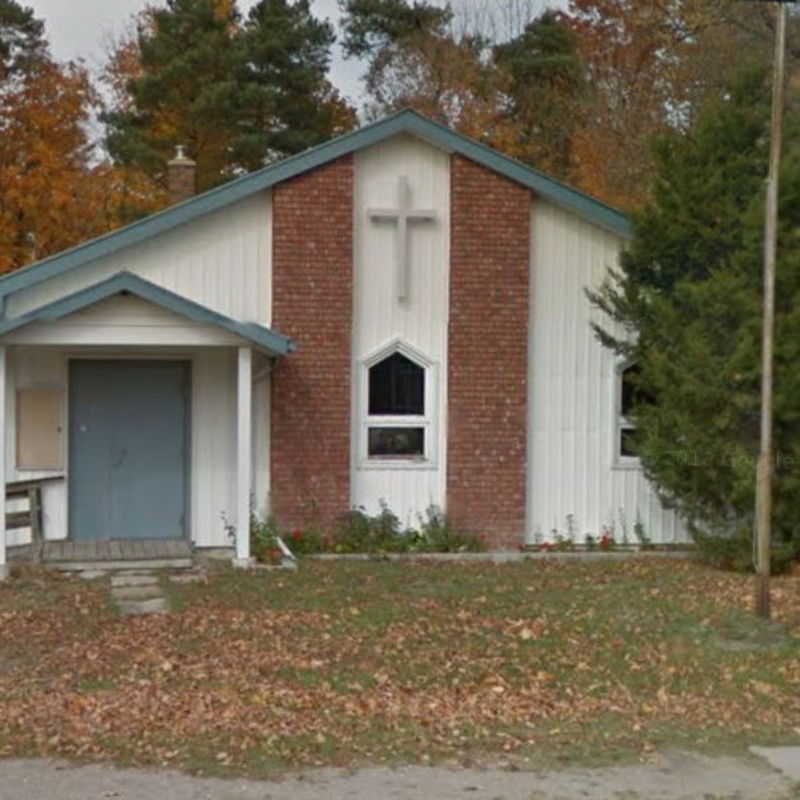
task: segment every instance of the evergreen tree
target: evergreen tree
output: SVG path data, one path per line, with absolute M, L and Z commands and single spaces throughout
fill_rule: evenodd
M 107 149 L 118 164 L 139 166 L 164 184 L 167 163 L 178 144 L 184 144 L 197 162 L 198 190 L 205 190 L 244 171 L 303 149 L 353 126 L 351 111 L 325 80 L 333 37 L 331 29 L 311 16 L 308 0 L 262 0 L 243 22 L 233 0 L 167 0 L 166 8 L 149 10 L 141 20 L 137 40 L 138 58 L 131 58 L 129 43 L 123 42 L 110 59 L 115 73 L 106 79 L 119 91 L 120 84 L 127 89 L 104 117 Z M 129 79 L 121 80 L 120 69 L 131 72 Z
M 636 448 L 647 474 L 665 498 L 685 516 L 696 539 L 726 562 L 750 567 L 756 462 L 759 440 L 763 211 L 763 185 L 767 170 L 769 95 L 762 73 L 744 76 L 725 96 L 704 111 L 690 136 L 673 135 L 661 141 L 656 153 L 658 177 L 652 201 L 635 219 L 635 236 L 617 274 L 590 298 L 610 319 L 595 329 L 602 342 L 626 360 L 637 363 Z M 781 556 L 792 555 L 800 550 L 800 532 L 795 511 L 800 495 L 800 289 L 800 249 L 796 233 L 800 220 L 800 152 L 795 113 L 787 121 L 787 153 L 782 169 L 776 343 L 776 449 L 780 454 L 776 471 L 775 532 Z
M 426 0 L 381 0 L 340 0 L 344 16 L 342 22 L 344 30 L 343 47 L 346 55 L 359 58 L 369 57 L 374 60 L 380 57 L 381 52 L 403 40 L 422 34 L 444 34 L 453 17 L 453 12 L 449 6 L 440 7 Z
M 569 179 L 572 163 L 572 141 L 578 122 L 578 114 L 585 89 L 585 66 L 579 53 L 575 34 L 559 13 L 548 10 L 527 25 L 524 31 L 513 40 L 494 46 L 495 63 L 509 74 L 509 102 L 508 113 L 515 121 L 519 130 L 518 156 L 558 178 Z
M 367 61 L 368 65 L 365 80 L 366 90 L 376 101 L 378 115 L 389 110 L 384 98 L 392 93 L 391 83 L 396 77 L 394 70 L 399 61 L 401 73 L 408 58 L 427 61 L 427 54 L 418 51 L 428 49 L 432 42 L 448 39 L 447 30 L 453 18 L 453 13 L 449 5 L 441 7 L 427 0 L 340 0 L 343 13 L 342 24 L 344 34 L 342 44 L 345 55 Z
M 32 63 L 47 60 L 47 45 L 44 35 L 44 23 L 35 17 L 32 9 L 21 6 L 16 0 L 0 0 L 0 82 L 30 67 Z
M 228 157 L 228 146 L 234 130 L 229 113 L 229 100 L 233 92 L 232 30 L 238 25 L 239 17 L 235 7 L 210 0 L 168 0 L 166 8 L 152 10 L 140 24 L 137 38 L 141 74 L 127 82 L 131 102 L 127 108 L 112 111 L 102 116 L 107 128 L 106 142 L 109 152 L 116 162 L 126 165 L 136 165 L 165 182 L 165 164 L 174 154 L 176 144 L 185 144 L 197 162 L 198 187 L 205 190 L 230 176 L 231 168 Z
M 309 0 L 262 0 L 251 11 L 239 40 L 235 108 L 239 132 L 231 145 L 237 162 L 250 170 L 259 167 L 272 158 L 304 150 L 355 126 L 354 114 L 327 80 L 331 48 L 336 39 L 332 26 L 315 18 L 310 10 Z

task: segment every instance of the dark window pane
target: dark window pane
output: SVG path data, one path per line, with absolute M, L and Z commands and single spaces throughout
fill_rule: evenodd
M 650 394 L 643 390 L 640 385 L 641 373 L 641 368 L 635 364 L 626 368 L 622 373 L 621 410 L 621 415 L 626 418 L 631 416 L 633 410 L 636 406 L 649 403 L 653 404 L 653 399 Z
M 424 415 L 425 370 L 398 352 L 394 354 L 369 369 L 369 415 Z
M 620 428 L 620 455 L 626 457 L 638 457 L 636 437 L 637 432 L 635 428 Z
M 400 456 L 407 457 L 424 456 L 424 428 L 369 428 L 369 448 L 368 453 L 370 457 L 395 457 Z

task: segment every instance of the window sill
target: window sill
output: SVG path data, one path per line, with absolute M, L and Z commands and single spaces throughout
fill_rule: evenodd
M 378 470 L 385 471 L 393 470 L 402 471 L 429 471 L 437 469 L 437 463 L 424 458 L 415 458 L 397 457 L 393 458 L 379 457 L 373 458 L 365 458 L 360 461 L 357 468 L 366 471 L 374 471 Z
M 629 457 L 618 457 L 612 464 L 612 471 L 641 471 L 642 467 L 640 459 Z

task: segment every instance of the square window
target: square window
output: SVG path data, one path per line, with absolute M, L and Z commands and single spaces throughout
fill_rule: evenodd
M 385 458 L 400 457 L 410 457 L 423 458 L 425 453 L 425 432 L 423 427 L 370 427 L 368 434 L 368 457 L 381 457 Z
M 620 456 L 627 458 L 634 458 L 638 457 L 637 446 L 636 448 L 637 430 L 633 427 L 621 427 L 620 431 L 619 452 Z

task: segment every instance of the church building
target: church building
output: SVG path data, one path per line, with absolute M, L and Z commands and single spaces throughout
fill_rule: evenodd
M 249 558 L 247 527 L 250 513 L 273 514 L 284 530 L 327 525 L 353 507 L 376 513 L 383 504 L 411 526 L 433 506 L 464 528 L 486 534 L 493 549 L 510 549 L 559 536 L 612 535 L 635 542 L 634 529 L 658 544 L 685 540 L 684 526 L 659 501 L 629 447 L 633 424 L 626 416 L 625 365 L 597 342 L 589 324 L 598 317 L 584 291 L 600 284 L 632 233 L 621 212 L 408 110 L 172 206 L 140 221 L 0 279 L 0 481 L 43 481 L 43 531 L 47 541 L 181 540 L 197 548 L 235 547 L 240 563 Z M 189 194 L 193 162 L 181 157 L 170 164 L 174 185 Z M 0 572 L 9 547 L 26 541 L 24 528 L 0 531 Z

